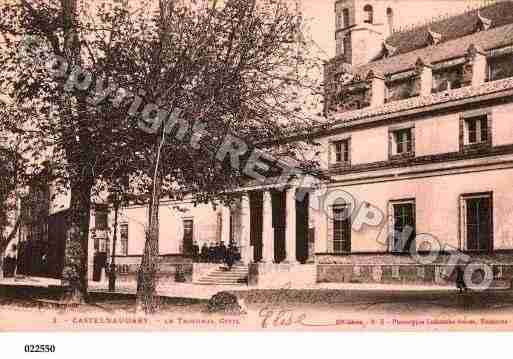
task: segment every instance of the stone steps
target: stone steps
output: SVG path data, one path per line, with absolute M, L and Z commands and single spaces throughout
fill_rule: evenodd
M 230 271 L 225 267 L 220 267 L 211 272 L 205 276 L 196 281 L 195 284 L 204 285 L 242 285 L 247 284 L 248 272 L 248 268 L 241 266 L 234 266 Z

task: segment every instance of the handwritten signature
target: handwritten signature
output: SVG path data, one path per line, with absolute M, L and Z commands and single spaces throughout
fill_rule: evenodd
M 261 324 L 262 328 L 270 328 L 289 327 L 295 325 L 305 325 L 306 313 L 302 313 L 296 314 L 293 310 L 289 309 L 279 308 L 278 309 L 267 307 L 263 307 L 259 312 L 259 316 L 262 320 Z

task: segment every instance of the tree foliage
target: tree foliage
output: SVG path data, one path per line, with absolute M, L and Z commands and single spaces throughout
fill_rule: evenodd
M 260 175 L 275 175 L 280 158 L 295 158 L 295 165 L 311 168 L 316 164 L 305 160 L 304 149 L 298 142 L 285 144 L 276 141 L 294 134 L 307 135 L 313 124 L 309 110 L 318 107 L 320 64 L 302 33 L 303 19 L 295 4 L 286 0 L 234 0 L 202 2 L 177 0 L 131 1 L 127 7 L 113 1 L 45 0 L 16 0 L 0 5 L 0 32 L 4 40 L 0 55 L 0 87 L 27 115 L 11 129 L 27 140 L 38 155 L 51 162 L 55 183 L 71 191 L 71 238 L 66 247 L 66 271 L 69 281 L 83 297 L 87 288 L 87 246 L 91 197 L 108 189 L 117 177 L 130 176 L 130 191 L 150 202 L 149 235 L 145 252 L 153 251 L 149 264 L 153 265 L 158 237 L 158 205 L 161 197 L 175 197 L 184 193 L 192 193 L 196 201 L 230 200 L 226 191 L 244 184 L 249 174 L 244 169 L 256 147 L 267 153 L 267 159 L 260 161 Z M 240 147 L 238 156 L 222 153 L 228 139 Z

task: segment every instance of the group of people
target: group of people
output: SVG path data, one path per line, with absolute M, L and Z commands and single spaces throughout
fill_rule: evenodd
M 192 249 L 194 261 L 198 262 L 207 263 L 225 263 L 229 269 L 232 267 L 234 263 L 240 260 L 240 253 L 238 248 L 233 243 L 229 243 L 228 248 L 223 241 L 219 241 L 221 242 L 207 244 L 205 241 L 200 249 L 196 241 L 195 243 L 194 241 Z

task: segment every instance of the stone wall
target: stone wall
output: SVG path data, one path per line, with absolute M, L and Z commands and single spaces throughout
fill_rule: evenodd
M 248 285 L 269 288 L 290 288 L 307 286 L 315 284 L 316 278 L 317 268 L 315 264 L 286 264 L 282 263 L 278 264 L 270 263 L 252 263 L 249 268 Z
M 441 255 L 435 263 L 426 265 L 418 264 L 409 255 L 400 255 L 384 254 L 382 255 L 365 255 L 331 256 L 327 255 L 318 257 L 317 278 L 317 283 L 368 283 L 401 284 L 444 285 L 453 285 L 455 280 L 455 267 L 449 260 L 450 254 Z M 483 263 L 489 265 L 493 272 L 495 284 L 502 282 L 510 282 L 513 278 L 513 254 L 505 253 L 500 253 L 492 255 L 471 255 L 471 262 Z
M 161 284 L 163 283 L 186 282 L 192 282 L 193 268 L 193 264 L 189 258 L 181 256 L 171 256 L 173 257 L 162 256 L 157 277 Z M 131 256 L 129 257 L 122 257 L 116 258 L 117 281 L 124 282 L 136 282 L 137 274 L 141 261 L 142 256 Z

